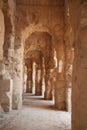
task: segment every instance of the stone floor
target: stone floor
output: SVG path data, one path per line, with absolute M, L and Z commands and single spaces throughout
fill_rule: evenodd
M 24 104 L 22 109 L 17 111 L 13 111 L 9 114 L 5 113 L 4 115 L 1 111 L 0 118 L 0 130 L 71 130 L 71 114 L 67 112 L 65 112 L 57 111 L 53 106 L 53 102 L 51 101 L 44 101 L 42 97 L 38 96 L 31 95 L 27 94 L 25 94 L 23 104 Z

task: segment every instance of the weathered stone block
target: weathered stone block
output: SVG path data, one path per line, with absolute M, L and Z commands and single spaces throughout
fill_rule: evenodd
M 72 105 L 71 102 L 72 88 L 67 88 L 66 91 L 66 108 L 68 112 L 71 112 Z
M 65 99 L 65 88 L 64 84 L 65 86 L 65 81 L 63 80 L 57 80 L 55 88 L 55 107 L 59 110 L 66 110 Z
M 5 73 L 5 66 L 1 61 L 0 63 L 0 75 L 6 74 Z
M 3 109 L 3 111 L 7 112 L 11 111 L 12 107 L 12 93 L 13 85 L 13 81 L 10 79 L 6 79 L 8 80 L 0 80 L 0 102 L 1 106 Z

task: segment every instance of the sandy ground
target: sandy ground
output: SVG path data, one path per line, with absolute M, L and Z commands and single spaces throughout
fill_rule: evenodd
M 12 111 L 12 112 L 8 114 L 9 113 L 5 113 L 1 112 L 0 115 L 0 130 L 71 130 L 71 114 L 67 112 L 57 111 L 53 106 L 53 102 L 51 101 L 44 101 L 42 97 L 37 97 L 33 95 L 25 94 L 23 104 L 24 104 L 22 109 L 20 110 Z

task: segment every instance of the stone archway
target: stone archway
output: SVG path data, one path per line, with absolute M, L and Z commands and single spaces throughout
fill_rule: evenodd
M 52 80 L 51 71 L 49 70 L 54 69 L 55 64 L 54 61 L 54 49 L 53 44 L 52 37 L 48 32 L 42 31 L 41 32 L 41 28 L 39 31 L 36 31 L 31 34 L 26 41 L 27 41 L 27 44 L 25 44 L 26 46 L 25 53 L 25 57 L 27 58 L 31 57 L 29 58 L 35 59 L 36 56 L 34 55 L 36 54 L 35 51 L 41 51 L 43 56 L 42 55 L 42 59 L 44 56 L 45 64 L 45 73 L 46 73 L 44 78 L 46 78 L 46 80 L 48 79 L 50 80 L 46 82 L 46 86 L 48 86 L 44 89 L 46 89 L 45 93 L 44 97 L 45 95 L 45 99 L 52 99 L 52 88 L 51 84 L 49 87 L 48 85 L 49 83 L 47 82 L 49 82 Z M 49 75 L 50 77 L 51 75 L 51 80 L 48 78 L 50 78 Z M 41 60 L 41 57 L 40 59 L 36 58 L 39 60 Z M 40 65 L 38 66 L 44 66 L 42 65 L 44 64 Z M 40 67 L 38 71 L 39 73 L 40 69 Z M 37 63 L 40 61 L 35 62 Z M 41 91 L 40 93 L 42 93 Z M 43 62 L 43 59 L 42 60 Z M 42 72 L 42 69 L 41 70 Z

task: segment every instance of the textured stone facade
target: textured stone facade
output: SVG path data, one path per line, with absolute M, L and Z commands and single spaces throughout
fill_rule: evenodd
M 87 44 L 86 46 L 87 38 L 87 0 L 78 0 L 74 1 L 70 0 L 39 0 L 8 0 L 1 0 L 0 3 L 0 105 L 6 113 L 12 109 L 17 109 L 21 108 L 22 104 L 23 89 L 25 85 L 26 88 L 26 92 L 31 93 L 33 92 L 33 85 L 35 88 L 35 95 L 40 95 L 44 94 L 44 99 L 49 100 L 55 99 L 54 103 L 55 107 L 59 110 L 65 110 L 70 112 L 72 107 L 72 130 L 87 130 L 87 121 L 86 117 L 87 105 L 86 106 L 87 94 L 86 88 L 87 84 L 86 82 L 87 72 Z M 26 85 L 24 83 L 26 79 L 23 79 L 25 72 L 24 67 L 26 66 L 27 81 Z M 34 63 L 36 68 L 33 69 Z M 71 95 L 72 97 L 72 106 L 71 103 Z M 44 87 L 44 92 L 43 91 L 43 85 Z
M 8 80 L 3 79 L 1 80 L 0 81 L 0 102 L 1 106 L 5 112 L 8 112 L 12 110 L 12 96 L 13 84 L 12 80 L 8 79 Z

